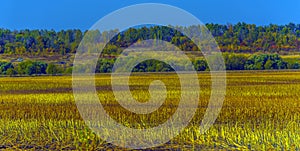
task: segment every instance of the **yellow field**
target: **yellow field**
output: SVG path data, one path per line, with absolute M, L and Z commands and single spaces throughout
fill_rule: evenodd
M 227 72 L 227 92 L 223 107 L 214 125 L 203 135 L 198 130 L 210 96 L 210 75 L 206 73 L 199 73 L 199 79 L 201 88 L 199 106 L 196 114 L 188 127 L 179 135 L 166 144 L 151 149 L 159 150 L 172 149 L 183 149 L 187 150 L 202 149 L 237 149 L 264 150 L 268 149 L 285 150 L 300 150 L 300 71 L 263 72 L 245 71 L 241 73 L 233 72 Z M 14 78 L 4 77 L 0 78 L 0 149 L 18 149 L 59 150 L 63 149 L 86 150 L 106 149 L 125 150 L 102 140 L 85 125 L 77 109 L 72 92 L 72 76 L 57 76 L 55 77 L 18 77 Z M 160 109 L 148 115 L 142 115 L 132 114 L 119 106 L 113 97 L 110 85 L 110 75 L 96 75 L 96 84 L 100 97 L 105 99 L 101 102 L 108 113 L 117 121 L 128 127 L 137 128 L 146 128 L 156 126 L 167 120 L 176 110 L 176 106 L 179 101 L 180 85 L 176 74 L 157 74 L 135 74 L 130 77 L 130 89 L 135 98 L 142 102 L 149 99 L 148 87 L 152 80 L 161 80 L 165 83 L 168 90 L 166 101 Z

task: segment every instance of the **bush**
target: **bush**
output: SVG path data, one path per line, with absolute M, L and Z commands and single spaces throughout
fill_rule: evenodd
M 226 69 L 227 70 L 244 70 L 244 67 L 247 60 L 247 57 L 245 55 L 239 54 L 229 54 L 227 53 L 223 55 L 225 63 Z
M 262 54 L 258 55 L 254 55 L 250 56 L 246 62 L 245 66 L 243 67 L 247 70 L 256 70 L 273 69 L 287 69 L 287 63 L 277 54 Z
M 9 68 L 8 70 L 7 68 L 6 75 L 13 76 L 17 74 L 17 73 L 13 68 Z
M 62 68 L 61 68 L 54 64 L 50 63 L 47 68 L 46 71 L 47 74 L 49 74 L 53 75 L 62 73 Z
M 204 71 L 208 69 L 208 66 L 206 61 L 205 60 L 197 59 L 193 61 L 193 65 L 194 65 L 196 71 Z

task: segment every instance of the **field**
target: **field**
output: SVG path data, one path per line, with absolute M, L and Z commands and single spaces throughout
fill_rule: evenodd
M 241 72 L 227 72 L 227 91 L 222 110 L 215 123 L 204 135 L 200 134 L 199 127 L 207 105 L 211 90 L 210 85 L 210 74 L 205 72 L 198 74 L 201 88 L 198 111 L 190 123 L 182 133 L 167 143 L 151 149 L 156 150 L 176 149 L 191 150 L 199 149 L 264 150 L 270 149 L 281 150 L 300 150 L 300 71 L 245 71 Z M 85 125 L 77 109 L 72 92 L 72 76 L 42 76 L 38 77 L 0 77 L 0 149 L 63 150 L 125 150 L 123 148 L 112 145 L 101 139 Z M 132 93 L 139 101 L 144 102 L 149 98 L 148 86 L 152 80 L 162 80 L 168 89 L 166 101 L 160 109 L 148 115 L 140 115 L 132 114 L 119 106 L 115 100 L 110 85 L 110 76 L 106 74 L 96 75 L 96 84 L 99 96 L 105 99 L 101 102 L 107 112 L 117 121 L 128 127 L 137 128 L 146 128 L 155 126 L 167 120 L 175 111 L 179 101 L 180 88 L 177 75 L 170 73 L 146 73 L 142 74 L 135 74 L 130 77 L 130 88 Z

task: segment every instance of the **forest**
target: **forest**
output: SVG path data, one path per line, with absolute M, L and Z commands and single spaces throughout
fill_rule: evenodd
M 238 23 L 236 24 L 229 24 L 225 25 L 215 24 L 206 24 L 206 26 L 215 38 L 222 52 L 249 53 L 261 52 L 278 53 L 297 52 L 300 48 L 300 24 L 290 23 L 286 25 L 279 25 L 271 24 L 267 26 L 257 26 L 253 24 Z M 51 54 L 58 53 L 56 54 L 75 53 L 78 46 L 87 31 L 82 31 L 78 29 L 57 31 L 53 30 L 18 30 L 0 29 L 0 54 L 30 54 L 34 55 L 47 54 Z M 120 36 L 116 37 L 116 41 L 122 46 L 125 46 L 132 42 L 149 38 L 167 40 L 177 44 L 185 45 L 183 51 L 193 51 L 198 50 L 190 46 L 189 42 L 184 35 L 183 35 L 178 32 L 173 32 L 173 28 L 168 28 L 161 26 L 155 26 L 145 27 L 147 26 L 139 28 L 129 28 L 128 30 L 121 32 Z M 99 42 L 104 41 L 111 36 L 119 32 L 118 29 L 108 31 L 95 31 L 94 36 L 99 37 Z M 192 33 L 200 26 L 192 26 L 182 29 L 187 33 Z

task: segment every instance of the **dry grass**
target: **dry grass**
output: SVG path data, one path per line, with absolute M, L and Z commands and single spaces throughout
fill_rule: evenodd
M 198 149 L 239 149 L 262 150 L 272 149 L 281 150 L 300 150 L 300 140 L 300 72 L 282 72 L 230 72 L 227 76 L 227 93 L 221 113 L 218 117 L 216 123 L 203 136 L 199 132 L 199 126 L 207 105 L 210 93 L 210 77 L 208 73 L 198 74 L 201 87 L 201 96 L 198 110 L 190 124 L 182 133 L 164 145 L 152 149 L 156 150 L 175 149 L 183 149 L 187 150 Z M 77 110 L 72 92 L 72 80 L 70 76 L 63 76 L 59 77 L 0 78 L 0 149 L 34 149 L 43 150 L 50 149 L 54 150 L 69 149 L 80 150 L 112 149 L 116 150 L 123 149 L 107 143 L 98 137 L 86 127 Z M 152 127 L 164 122 L 175 112 L 180 92 L 179 88 L 178 77 L 174 74 L 137 74 L 130 77 L 130 87 L 133 95 L 140 101 L 145 101 L 149 98 L 148 87 L 150 82 L 158 79 L 164 81 L 168 90 L 168 97 L 162 108 L 148 115 L 133 114 L 119 106 L 113 97 L 110 85 L 110 75 L 97 75 L 96 80 L 97 89 L 100 97 L 104 98 L 103 104 L 107 112 L 117 121 L 129 127 L 138 128 Z

